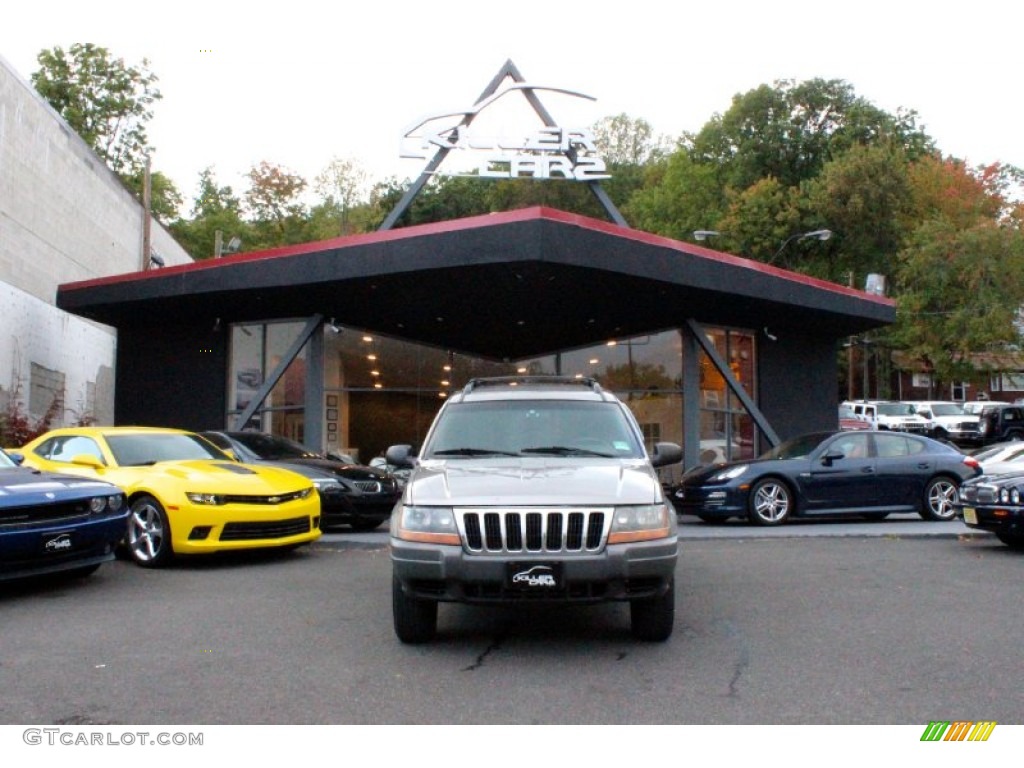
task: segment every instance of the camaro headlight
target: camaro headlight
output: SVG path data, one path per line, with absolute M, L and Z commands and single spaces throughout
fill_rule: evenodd
M 92 497 L 90 500 L 90 511 L 94 514 L 99 514 L 107 510 L 114 512 L 118 511 L 121 507 L 123 503 L 123 496 L 117 493 L 117 495 Z
M 675 518 L 665 503 L 654 505 L 623 506 L 614 508 L 611 528 L 608 540 L 609 544 L 633 542 L 663 538 L 671 535 Z
M 206 493 L 201 493 L 187 492 L 186 496 L 193 504 L 202 505 L 223 505 L 225 501 L 224 497 L 218 494 Z
M 726 468 L 710 477 L 708 482 L 720 482 L 733 479 L 740 476 L 748 470 L 748 465 L 738 465 Z
M 397 538 L 408 541 L 415 541 L 439 544 L 448 544 L 459 545 L 460 541 L 453 509 L 448 507 L 407 506 L 402 505 L 396 511 L 394 530 Z

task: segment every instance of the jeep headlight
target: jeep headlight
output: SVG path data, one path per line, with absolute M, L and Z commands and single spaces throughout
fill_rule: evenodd
M 455 519 L 454 510 L 450 507 L 408 506 L 401 505 L 396 511 L 394 528 L 397 539 L 429 543 L 461 545 Z
M 675 517 L 665 503 L 653 505 L 623 506 L 614 508 L 611 528 L 608 540 L 609 544 L 625 543 L 665 538 L 671 535 L 675 522 Z

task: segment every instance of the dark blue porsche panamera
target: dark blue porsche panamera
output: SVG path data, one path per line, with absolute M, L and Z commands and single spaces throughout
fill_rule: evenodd
M 709 523 L 739 517 L 759 525 L 777 525 L 798 517 L 850 515 L 879 520 L 892 513 L 914 512 L 929 520 L 951 520 L 955 518 L 959 484 L 982 473 L 977 461 L 953 447 L 928 438 L 900 432 L 867 430 L 855 432 L 826 432 L 803 435 L 780 444 L 757 459 L 695 467 L 687 472 L 669 494 L 679 514 L 692 514 Z
M 90 575 L 103 563 L 113 559 L 116 546 L 124 536 L 129 512 L 121 489 L 109 483 L 40 471 L 18 466 L 6 453 L 0 450 L 0 581 L 62 573 L 72 577 Z

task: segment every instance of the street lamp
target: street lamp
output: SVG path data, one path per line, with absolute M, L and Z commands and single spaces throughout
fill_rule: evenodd
M 813 231 L 795 234 L 786 239 L 775 254 L 767 263 L 774 264 L 790 242 L 797 240 L 797 241 L 814 238 L 823 241 L 828 240 L 833 234 L 831 230 L 825 229 L 820 229 Z
M 697 230 L 693 232 L 693 237 L 698 241 L 704 241 L 711 237 L 721 236 L 722 232 L 711 230 Z

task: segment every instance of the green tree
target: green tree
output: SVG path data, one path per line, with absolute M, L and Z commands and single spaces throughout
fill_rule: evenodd
M 216 232 L 220 231 L 227 241 L 236 236 L 251 246 L 253 238 L 248 225 L 243 221 L 241 203 L 230 186 L 218 186 L 213 167 L 208 167 L 200 173 L 198 192 L 193 205 L 190 219 L 179 219 L 170 225 L 171 232 L 192 257 L 196 260 L 210 258 L 215 254 Z
M 903 147 L 915 157 L 928 151 L 932 141 L 916 127 L 916 113 L 903 110 L 894 117 L 855 95 L 852 86 L 841 80 L 813 79 L 799 83 L 791 80 L 776 81 L 773 86 L 764 85 L 735 97 L 729 110 L 723 115 L 715 115 L 692 140 L 691 148 L 695 162 L 718 164 L 723 169 L 722 186 L 745 189 L 760 179 L 772 177 L 788 188 L 818 175 L 826 162 L 857 144 L 871 144 L 887 141 Z
M 244 194 L 245 207 L 248 212 L 256 247 L 264 248 L 307 241 L 307 209 L 301 197 L 307 186 L 306 180 L 282 166 L 263 161 L 246 173 L 251 184 Z
M 320 205 L 315 207 L 316 218 L 325 222 L 333 216 L 337 225 L 335 229 L 318 226 L 318 238 L 349 234 L 355 229 L 351 220 L 351 213 L 353 209 L 366 204 L 368 196 L 368 174 L 356 159 L 335 157 L 315 179 L 314 186 L 322 201 Z
M 67 122 L 105 161 L 111 169 L 120 174 L 139 173 L 145 164 L 145 158 L 149 150 L 146 126 L 153 116 L 152 106 L 162 95 L 155 85 L 158 78 L 149 68 L 149 61 L 144 59 L 140 65 L 129 65 L 119 58 L 114 58 L 106 48 L 90 44 L 75 43 L 65 50 L 59 46 L 40 52 L 36 58 L 41 68 L 30 76 L 33 86 Z
M 914 233 L 900 255 L 895 287 L 898 297 L 898 323 L 891 333 L 892 340 L 913 359 L 925 363 L 941 381 L 968 380 L 974 371 L 968 360 L 971 353 L 1009 343 L 1019 343 L 1019 336 L 1014 324 L 1024 300 L 1024 238 L 1019 229 L 981 218 L 972 226 L 963 229 L 947 217 L 936 217 L 924 222 Z

